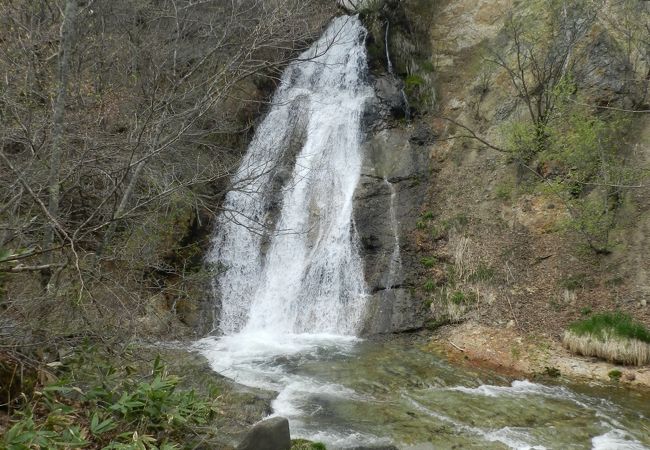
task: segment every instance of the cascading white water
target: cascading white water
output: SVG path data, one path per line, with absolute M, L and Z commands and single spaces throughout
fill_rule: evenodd
M 353 195 L 360 175 L 361 161 L 361 117 L 365 102 L 373 93 L 364 78 L 367 68 L 364 40 L 366 32 L 358 18 L 345 16 L 335 19 L 320 39 L 286 69 L 269 113 L 261 124 L 234 179 L 234 189 L 226 196 L 224 212 L 217 222 L 217 232 L 209 261 L 224 271 L 216 279 L 214 287 L 220 299 L 220 331 L 226 334 L 247 330 L 270 330 L 281 333 L 322 332 L 353 335 L 361 318 L 364 304 L 364 285 L 362 265 L 356 247 L 352 224 Z M 264 244 L 275 169 L 292 156 L 297 141 L 300 146 L 292 174 L 282 192 L 281 210 L 274 230 L 270 230 L 269 245 Z

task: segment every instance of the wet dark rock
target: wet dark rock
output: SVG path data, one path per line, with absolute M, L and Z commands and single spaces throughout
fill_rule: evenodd
M 403 92 L 403 82 L 393 75 L 388 74 L 378 77 L 375 81 L 374 86 L 377 97 L 382 105 L 387 109 L 393 118 L 401 118 L 405 117 L 408 106 L 405 102 L 405 98 Z
M 283 417 L 274 417 L 258 423 L 251 428 L 245 436 L 241 443 L 237 446 L 237 450 L 290 450 L 291 446 L 291 441 L 289 427 L 289 423 L 287 419 Z
M 366 282 L 371 296 L 362 332 L 366 335 L 400 332 L 421 328 L 424 322 L 421 300 L 413 296 L 408 288 L 412 283 L 410 278 L 417 270 L 419 258 L 409 240 L 420 213 L 419 208 L 426 190 L 429 164 L 428 154 L 421 146 L 412 144 L 412 130 L 407 128 L 388 128 L 374 132 L 364 145 L 364 158 L 361 179 L 355 195 L 355 227 L 361 244 L 360 251 L 363 259 Z M 391 264 L 396 244 L 395 231 L 399 239 L 400 257 L 398 264 Z M 397 222 L 393 223 L 391 215 L 391 204 Z
M 410 142 L 415 145 L 419 146 L 430 145 L 434 144 L 437 136 L 430 126 L 420 123 L 415 128 L 410 138 Z
M 386 289 L 375 292 L 368 301 L 366 320 L 361 334 L 368 335 L 413 331 L 420 329 L 424 326 L 424 308 L 421 301 L 413 296 L 407 289 L 400 288 Z

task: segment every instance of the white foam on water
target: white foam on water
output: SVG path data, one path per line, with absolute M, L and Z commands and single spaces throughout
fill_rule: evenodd
M 570 398 L 575 397 L 573 393 L 565 387 L 547 386 L 531 382 L 527 380 L 515 380 L 508 386 L 482 385 L 475 388 L 471 388 L 463 386 L 459 386 L 448 388 L 448 390 L 461 392 L 472 395 L 478 395 L 490 397 L 513 396 L 522 396 L 537 395 L 556 398 Z
M 638 441 L 632 438 L 629 434 L 622 430 L 618 429 L 614 429 L 596 437 L 592 438 L 592 450 L 647 450 L 650 449 Z
M 351 430 L 347 432 L 336 430 L 317 430 L 305 423 L 303 419 L 318 412 L 312 399 L 327 397 L 340 401 L 356 400 L 361 401 L 369 400 L 347 387 L 341 385 L 294 373 L 286 367 L 302 359 L 316 358 L 323 354 L 352 357 L 355 346 L 361 339 L 351 336 L 343 336 L 327 334 L 276 334 L 265 331 L 258 332 L 246 332 L 218 338 L 211 337 L 200 340 L 195 345 L 195 349 L 207 358 L 212 369 L 219 373 L 247 386 L 275 391 L 279 393 L 272 402 L 273 416 L 281 416 L 290 419 L 292 436 L 323 442 L 330 448 L 343 448 L 358 445 L 387 445 L 391 440 L 369 434 Z

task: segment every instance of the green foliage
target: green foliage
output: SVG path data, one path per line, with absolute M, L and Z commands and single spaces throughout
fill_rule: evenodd
M 620 379 L 622 375 L 622 372 L 619 370 L 614 369 L 609 372 L 608 371 L 608 376 L 610 379 L 610 380 L 618 382 Z
M 424 290 L 428 292 L 432 292 L 435 290 L 436 286 L 435 282 L 432 280 L 427 280 L 424 284 L 423 286 Z
M 88 386 L 85 390 L 72 380 L 64 379 L 44 387 L 41 393 L 19 413 L 19 417 L 0 441 L 0 447 L 10 450 L 25 450 L 33 448 L 59 449 L 101 447 L 105 449 L 134 450 L 168 450 L 182 448 L 181 444 L 175 444 L 170 440 L 177 437 L 179 443 L 184 442 L 184 436 L 193 426 L 206 424 L 215 410 L 213 400 L 198 399 L 194 391 L 182 391 L 177 389 L 180 378 L 167 374 L 163 363 L 157 357 L 151 376 L 134 379 L 127 375 L 130 371 L 127 366 L 124 373 L 113 366 L 102 365 L 97 367 L 99 381 Z
M 612 335 L 621 338 L 636 339 L 643 342 L 650 343 L 650 331 L 641 323 L 634 320 L 629 315 L 619 312 L 612 313 L 602 313 L 596 314 L 587 319 L 573 323 L 569 326 L 569 330 L 579 336 L 590 335 L 600 340 L 604 341 L 607 337 Z
M 435 266 L 438 262 L 437 258 L 435 256 L 431 256 L 429 257 L 425 257 L 421 258 L 420 262 L 424 267 L 431 268 Z
M 495 188 L 495 194 L 497 198 L 503 201 L 507 201 L 512 199 L 515 188 L 514 182 L 510 181 L 505 181 L 498 184 Z
M 522 121 L 517 121 L 505 124 L 502 130 L 505 140 L 505 146 L 514 161 L 526 163 L 530 162 L 540 151 L 540 144 L 538 138 L 540 134 L 544 134 L 532 122 Z
M 642 180 L 644 172 L 626 166 L 626 157 L 621 148 L 625 143 L 625 134 L 629 130 L 630 118 L 624 114 L 597 115 L 588 108 L 570 101 L 567 92 L 571 83 L 567 81 L 559 84 L 556 88 L 563 100 L 558 100 L 552 114 L 543 125 L 532 122 L 514 122 L 504 129 L 506 146 L 513 159 L 535 174 L 544 193 L 558 197 L 568 210 L 570 216 L 563 228 L 579 233 L 590 248 L 598 253 L 607 253 L 611 250 L 610 233 L 615 225 L 616 213 L 624 191 Z M 508 190 L 504 188 L 497 191 L 497 196 L 504 199 L 510 197 Z
M 449 300 L 453 303 L 457 305 L 466 304 L 473 302 L 471 301 L 476 301 L 477 297 L 474 292 L 464 292 L 459 290 L 455 291 L 450 295 Z
M 406 91 L 411 91 L 417 87 L 422 86 L 425 82 L 425 80 L 420 76 L 416 74 L 412 74 L 412 75 L 407 76 L 405 80 L 404 80 Z

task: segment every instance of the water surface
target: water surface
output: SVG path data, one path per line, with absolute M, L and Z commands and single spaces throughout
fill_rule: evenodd
M 442 357 L 425 350 L 426 339 L 413 337 L 376 341 L 324 334 L 306 334 L 275 336 L 267 333 L 249 333 L 202 340 L 198 346 L 216 371 L 246 385 L 273 390 L 279 393 L 273 404 L 274 413 L 289 418 L 293 437 L 302 437 L 323 442 L 333 449 L 365 445 L 393 444 L 399 448 L 436 449 L 650 449 L 650 395 L 607 384 L 594 385 L 562 383 L 547 379 L 543 383 L 524 380 L 513 380 L 489 372 L 451 365 Z

